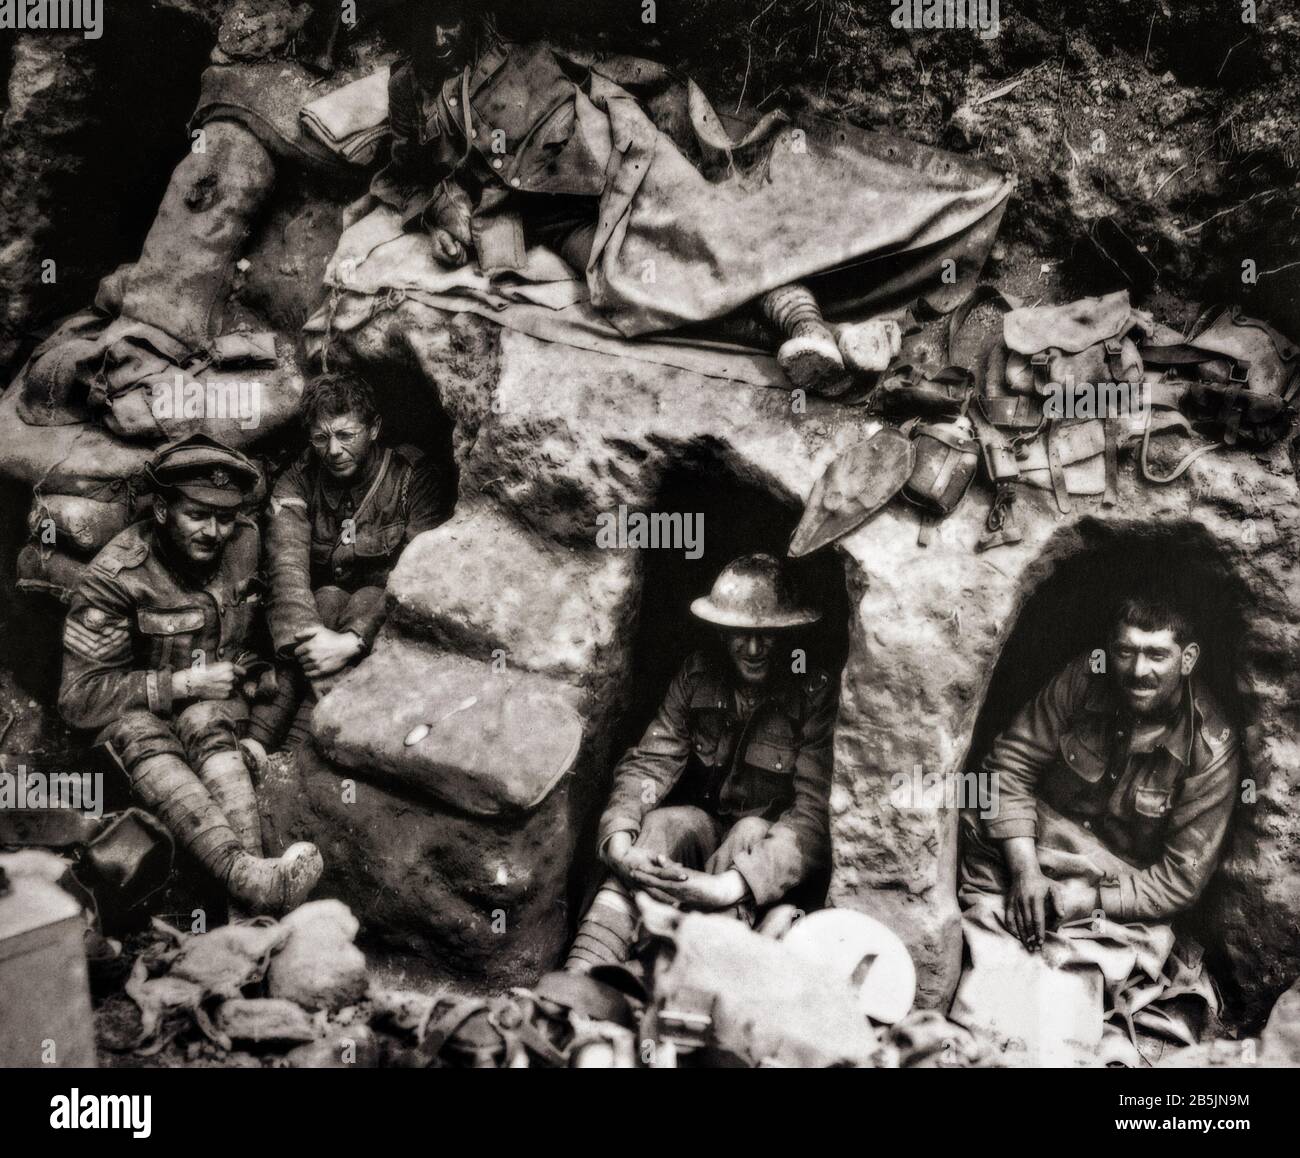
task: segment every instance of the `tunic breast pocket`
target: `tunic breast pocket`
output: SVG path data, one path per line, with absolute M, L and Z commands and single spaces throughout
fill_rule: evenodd
M 321 539 L 313 535 L 310 545 L 310 561 L 313 568 L 322 568 L 328 566 L 335 544 L 335 540 Z
M 761 813 L 773 819 L 794 801 L 794 783 L 795 743 L 793 731 L 788 722 L 783 720 L 760 727 L 751 737 L 744 754 L 745 775 L 743 811 L 747 813 Z
M 689 731 L 693 758 L 708 767 L 716 767 L 720 759 L 720 745 L 723 728 L 722 720 L 719 713 L 710 710 L 691 712 Z
M 137 625 L 149 651 L 145 661 L 152 667 L 188 667 L 206 623 L 206 613 L 202 607 L 184 608 L 140 608 L 137 613 Z
M 1083 742 L 1078 735 L 1072 732 L 1067 732 L 1060 738 L 1059 749 L 1063 765 L 1089 784 L 1099 782 L 1106 772 L 1106 763 L 1103 756 Z

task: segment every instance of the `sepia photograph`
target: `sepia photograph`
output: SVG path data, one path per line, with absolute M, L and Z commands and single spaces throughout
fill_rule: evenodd
M 0 0 L 0 1067 L 34 1084 L 18 1103 L 39 1138 L 72 1128 L 137 1139 L 193 1136 L 185 1106 L 230 1089 L 220 1071 L 498 1069 L 924 1069 L 980 1073 L 889 1078 L 902 1115 L 928 1099 L 1029 1100 L 1061 1069 L 1104 1071 L 1079 1109 L 1081 1136 L 1249 1134 L 1257 1115 L 1287 1107 L 1268 1075 L 1300 1061 L 1300 1 L 1259 0 Z M 240 1078 L 309 1106 L 369 1082 L 309 1075 Z M 448 1089 L 417 1074 L 398 1079 L 401 1099 Z M 282 1121 L 262 1141 L 309 1137 Z

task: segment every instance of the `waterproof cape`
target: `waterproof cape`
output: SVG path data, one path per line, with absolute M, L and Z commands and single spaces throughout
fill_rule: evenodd
M 602 144 L 608 159 L 595 243 L 586 272 L 593 305 L 627 336 L 675 328 L 728 314 L 774 288 L 793 281 L 808 281 L 829 313 L 863 318 L 921 297 L 944 313 L 969 293 L 991 245 L 1013 186 L 1013 179 L 960 157 L 897 138 L 811 118 L 775 125 L 757 142 L 752 131 L 732 148 L 732 120 L 717 117 L 695 85 L 688 85 L 691 121 L 700 154 L 724 158 L 720 177 L 697 166 L 669 136 L 655 127 L 640 101 L 598 74 L 592 74 L 590 103 L 579 89 L 575 131 L 610 134 L 607 142 L 588 142 L 599 157 Z

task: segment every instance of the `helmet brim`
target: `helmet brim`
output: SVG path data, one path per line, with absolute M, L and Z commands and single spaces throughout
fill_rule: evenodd
M 817 622 L 821 617 L 821 612 L 807 608 L 793 608 L 788 611 L 761 618 L 721 608 L 714 604 L 708 596 L 702 596 L 692 602 L 690 608 L 693 616 L 719 627 L 758 630 L 773 630 L 803 626 Z

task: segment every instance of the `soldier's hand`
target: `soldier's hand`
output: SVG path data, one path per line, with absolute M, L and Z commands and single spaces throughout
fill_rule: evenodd
M 687 870 L 667 856 L 632 846 L 612 864 L 614 870 L 628 885 L 653 889 L 665 884 L 676 883 L 686 879 Z
M 357 633 L 351 631 L 337 632 L 323 626 L 300 630 L 295 636 L 296 643 L 294 653 L 308 678 L 317 679 L 338 673 L 362 653 L 364 645 Z
M 230 661 L 221 661 L 214 664 L 188 669 L 173 677 L 173 692 L 184 698 L 191 698 L 199 700 L 224 700 L 232 697 L 237 682 L 246 674 L 242 667 Z M 182 685 L 176 688 L 177 681 Z
M 1040 950 L 1046 934 L 1046 909 L 1051 883 L 1038 869 L 1032 869 L 1014 874 L 1007 896 L 1005 920 L 1031 953 Z
M 468 252 L 465 246 L 447 230 L 437 225 L 429 230 L 435 259 L 444 265 L 457 269 L 468 262 Z
M 658 880 L 649 890 L 658 899 L 671 901 L 692 909 L 707 911 L 716 911 L 739 903 L 745 896 L 748 890 L 743 878 L 734 870 L 719 874 L 683 869 L 678 880 Z

